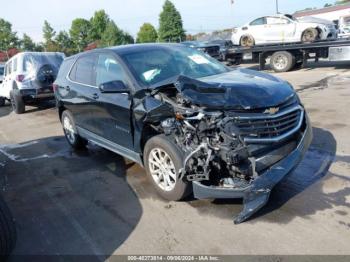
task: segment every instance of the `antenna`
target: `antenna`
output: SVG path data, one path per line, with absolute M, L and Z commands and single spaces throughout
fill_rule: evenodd
M 276 13 L 279 14 L 279 5 L 278 0 L 276 0 Z

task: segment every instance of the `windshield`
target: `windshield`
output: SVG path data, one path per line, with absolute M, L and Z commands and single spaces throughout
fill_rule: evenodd
M 4 73 L 4 67 L 0 67 L 0 75 L 1 77 Z
M 149 86 L 156 84 L 167 79 L 181 75 L 193 78 L 199 78 L 223 73 L 229 71 L 229 69 L 219 62 L 204 53 L 192 48 L 176 46 L 167 48 L 162 47 L 146 48 L 143 50 L 125 54 L 122 57 L 136 78 L 142 85 Z

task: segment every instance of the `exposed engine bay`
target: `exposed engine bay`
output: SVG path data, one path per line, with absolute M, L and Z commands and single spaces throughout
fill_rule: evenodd
M 160 126 L 164 134 L 173 137 L 177 144 L 185 153 L 185 159 L 181 173 L 181 177 L 185 177 L 188 181 L 207 181 L 214 185 L 218 185 L 226 187 L 240 187 L 245 183 L 247 183 L 257 175 L 254 169 L 254 159 L 250 159 L 248 151 L 243 142 L 238 135 L 239 132 L 235 126 L 232 118 L 219 111 L 213 112 L 205 110 L 193 105 L 178 93 L 171 97 L 172 94 L 164 92 L 157 94 L 156 98 L 168 103 L 174 107 L 175 111 L 175 117 L 162 121 Z

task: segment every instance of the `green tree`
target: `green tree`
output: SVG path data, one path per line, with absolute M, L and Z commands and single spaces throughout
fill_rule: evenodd
M 151 23 L 144 23 L 141 27 L 137 35 L 137 43 L 149 43 L 156 42 L 158 38 L 158 35 L 156 30 Z
M 89 42 L 89 34 L 91 27 L 91 25 L 89 21 L 85 19 L 81 18 L 78 18 L 74 20 L 73 19 L 72 24 L 70 30 L 70 34 L 71 40 L 72 40 L 77 51 L 80 52 L 86 47 Z
M 22 50 L 27 51 L 35 51 L 36 49 L 36 45 L 32 39 L 27 34 L 23 34 L 23 36 L 21 40 L 20 41 L 20 46 Z
M 40 52 L 44 52 L 45 50 L 44 44 L 41 42 L 37 44 L 35 44 L 35 47 L 33 51 Z
M 102 35 L 106 29 L 109 22 L 110 22 L 110 18 L 109 17 L 104 10 L 100 10 L 95 12 L 93 17 L 90 20 L 91 26 L 89 34 L 90 41 L 92 42 L 97 40 L 101 40 L 102 36 Z
M 60 50 L 61 51 L 65 53 L 66 55 L 70 55 L 74 53 L 73 44 L 73 43 L 69 35 L 66 31 L 63 30 L 58 33 L 55 39 L 55 41 L 57 44 Z
M 135 43 L 135 39 L 127 32 L 123 31 L 123 43 L 121 44 L 133 44 Z
M 45 48 L 50 49 L 54 45 L 54 41 L 53 40 L 55 36 L 56 32 L 55 31 L 51 26 L 48 21 L 45 20 L 44 23 L 43 30 L 42 28 L 44 41 Z
M 135 42 L 134 41 L 133 37 L 129 34 L 125 32 L 118 28 L 114 21 L 110 20 L 108 24 L 105 31 L 103 32 L 101 40 L 101 46 L 104 47 L 109 46 L 113 46 L 131 43 Z
M 15 47 L 17 47 L 19 43 L 18 36 L 17 38 L 16 32 L 12 32 L 12 24 L 5 20 L 0 18 L 0 51 L 3 51 L 7 53 L 8 49 Z
M 175 7 L 173 3 L 168 0 L 166 0 L 163 6 L 163 10 L 160 15 L 159 18 L 159 29 L 158 36 L 160 41 L 165 42 L 176 42 L 181 41 L 186 38 L 185 37 L 185 31 L 183 28 L 183 24 L 181 16 L 179 12 Z

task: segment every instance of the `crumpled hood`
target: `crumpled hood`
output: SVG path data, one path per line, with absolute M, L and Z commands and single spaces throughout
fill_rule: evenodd
M 301 18 L 297 18 L 298 22 L 305 23 L 307 23 L 322 24 L 327 25 L 333 25 L 335 24 L 331 21 L 325 19 L 314 17 L 303 17 Z
M 287 83 L 271 75 L 247 69 L 236 69 L 229 72 L 217 75 L 196 79 L 180 76 L 176 81 L 175 86 L 181 94 L 193 104 L 211 109 L 257 109 L 277 106 L 292 98 L 295 94 L 293 88 Z

